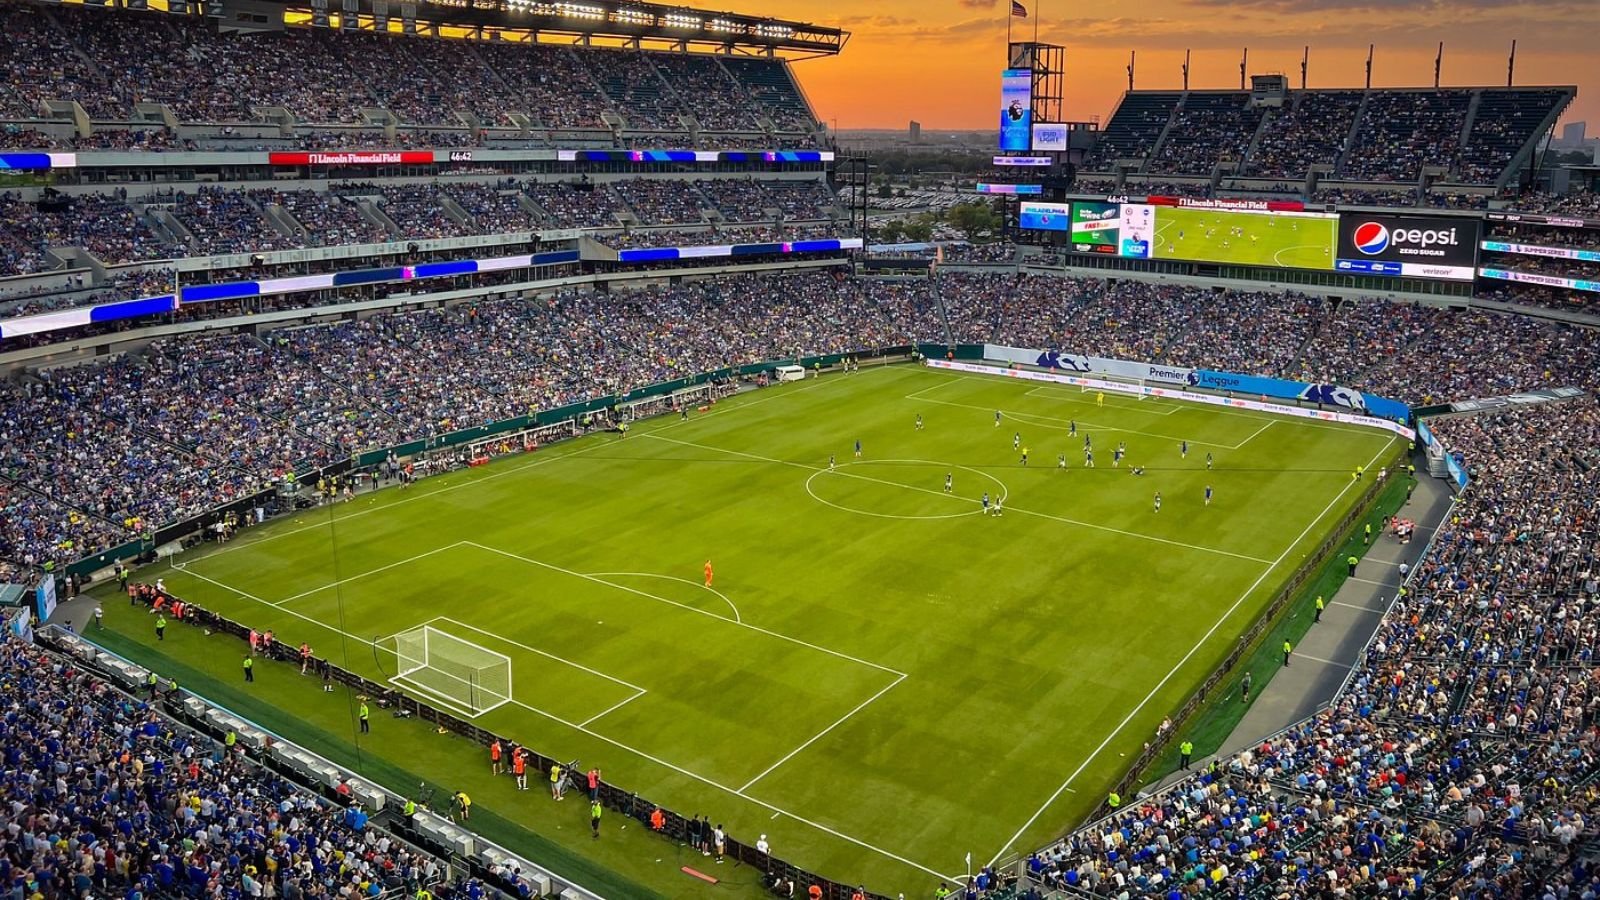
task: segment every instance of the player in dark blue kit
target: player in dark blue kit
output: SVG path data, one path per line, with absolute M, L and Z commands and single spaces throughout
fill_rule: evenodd
M 861 441 L 857 439 L 854 446 L 854 456 L 858 459 L 862 458 L 862 446 Z
M 1077 432 L 1076 431 L 1076 424 L 1075 420 L 1069 420 L 1069 436 L 1075 436 Z
M 1186 459 L 1188 447 L 1187 441 L 1185 440 L 1180 443 L 1180 450 L 1181 458 Z
M 1209 506 L 1213 497 L 1213 489 L 1211 485 L 1206 485 L 1204 493 L 1204 501 L 1206 506 Z

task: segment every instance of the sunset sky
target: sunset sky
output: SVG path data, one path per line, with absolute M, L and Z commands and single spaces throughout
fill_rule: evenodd
M 1374 86 L 1431 85 L 1437 42 L 1445 41 L 1442 85 L 1504 85 L 1510 39 L 1518 39 L 1516 81 L 1520 84 L 1577 84 L 1580 93 L 1565 120 L 1588 119 L 1590 136 L 1600 132 L 1600 54 L 1595 48 L 1596 0 L 1555 0 L 1537 4 L 1499 0 L 1225 0 L 1146 0 L 1142 3 L 1094 4 L 1046 0 L 1023 0 L 1031 15 L 1040 15 L 1039 40 L 1064 45 L 1068 51 L 1066 119 L 1106 121 L 1125 85 L 1129 50 L 1137 50 L 1137 88 L 1179 88 L 1184 48 L 1193 49 L 1191 88 L 1237 88 L 1240 53 L 1248 45 L 1250 73 L 1284 72 L 1298 88 L 1302 46 L 1311 45 L 1310 87 L 1360 87 L 1368 42 L 1376 44 Z M 913 118 L 928 128 L 985 128 L 993 126 L 1010 0 L 810 0 L 733 0 L 719 6 L 742 12 L 793 18 L 848 29 L 853 35 L 841 57 L 803 62 L 796 68 L 821 117 L 843 128 L 903 128 Z M 1018 20 L 1017 37 L 1032 37 L 1032 20 Z

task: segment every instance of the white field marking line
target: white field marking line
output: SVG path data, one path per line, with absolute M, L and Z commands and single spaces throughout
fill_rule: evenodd
M 1256 431 L 1230 449 L 1236 450 L 1241 449 L 1273 425 L 1278 420 L 1269 420 Z
M 773 390 L 781 385 L 773 385 L 761 390 L 769 395 L 745 402 L 730 404 L 722 409 L 714 408 L 707 412 L 676 421 L 658 428 L 651 429 L 651 433 L 667 430 L 700 421 L 715 416 L 743 410 L 772 400 L 784 398 L 822 386 L 842 382 L 843 378 L 830 377 L 826 379 L 812 378 L 809 383 L 790 390 Z M 742 399 L 740 395 L 736 395 L 728 400 Z M 884 370 L 893 368 L 885 365 Z
M 462 715 L 470 719 L 475 719 L 511 702 L 510 698 L 501 698 L 500 701 L 475 712 L 458 701 L 417 682 L 404 675 L 395 675 L 386 680 L 390 683 L 414 691 L 428 695 L 435 702 L 454 709 L 458 715 Z
M 609 577 L 643 577 L 665 579 L 679 582 L 700 588 L 713 594 L 722 599 L 732 611 L 734 615 L 734 622 L 742 624 L 742 617 L 736 605 L 722 592 L 708 585 L 699 584 L 690 579 L 675 576 L 656 573 L 634 572 L 597 572 L 588 574 L 593 578 L 602 579 Z
M 1281 423 L 1302 427 L 1341 431 L 1367 431 L 1359 426 L 1334 424 L 1318 420 L 1295 417 L 1283 417 L 1267 412 L 1238 409 L 1229 407 L 1193 405 L 1185 401 L 1151 397 L 1157 401 L 1171 401 L 1174 412 L 1188 409 L 1197 410 L 1204 409 L 1209 415 L 1221 415 L 1258 420 L 1265 418 Z M 930 369 L 930 373 L 940 374 L 955 380 L 965 379 L 978 380 L 998 377 L 998 372 L 992 376 L 964 375 L 956 376 L 946 370 Z M 1040 387 L 1051 387 L 1066 388 L 1070 386 L 1046 384 Z M 1183 389 L 1182 385 L 1169 385 L 1175 389 Z M 914 399 L 908 395 L 905 399 Z
M 1043 414 L 1010 411 L 1002 409 L 1001 411 L 1006 418 L 1015 420 L 1029 425 L 1067 432 L 1069 425 L 1051 423 L 1064 421 L 1059 418 Z M 1149 432 L 1133 429 L 1109 426 L 1084 421 L 1078 423 L 1081 430 L 1088 428 L 1104 431 L 1132 434 L 1175 442 L 1186 440 L 1182 437 Z M 961 408 L 983 410 L 988 408 L 970 404 L 925 398 L 924 402 Z M 1188 439 L 1191 445 L 1212 447 L 1229 450 L 1238 449 L 1232 445 Z
M 1006 511 L 1048 519 L 1066 524 L 1117 534 L 1128 537 L 1224 556 L 1271 566 L 1275 565 L 1274 561 L 1260 557 L 1158 537 L 1098 524 L 1015 507 L 1007 506 Z
M 364 578 L 381 572 L 396 568 L 459 546 L 461 542 L 456 542 L 417 554 L 410 557 L 326 584 L 320 587 L 309 590 L 275 601 L 273 605 L 280 606 L 299 599 L 337 587 L 346 583 Z
M 730 794 L 762 808 L 784 816 L 851 844 L 945 881 L 954 883 L 958 879 L 815 821 L 746 794 L 736 789 L 666 761 L 646 752 L 513 698 L 510 703 L 590 737 L 696 781 Z M 363 644 L 373 644 L 370 640 L 352 634 L 290 609 L 276 607 L 271 603 L 211 578 L 190 573 L 227 591 L 304 620 L 325 630 Z M 904 677 L 904 673 L 831 651 L 823 651 Z M 792 641 L 796 639 L 765 632 Z M 754 626 L 744 625 L 759 631 L 765 631 Z M 725 621 L 723 617 L 711 616 Z
M 597 720 L 648 693 L 640 688 L 636 693 L 625 699 L 579 723 L 581 727 L 586 727 Z
M 1230 551 L 1177 541 L 1089 522 L 1007 506 L 1006 510 L 1053 520 L 1065 524 L 1118 534 L 1127 537 L 1265 564 L 1272 564 L 1270 560 Z M 747 457 L 755 460 L 794 467 L 817 472 L 828 472 L 826 468 L 772 458 L 749 453 L 653 435 L 646 435 L 659 440 L 712 451 Z M 981 501 L 916 486 L 835 470 L 831 474 L 879 483 L 981 505 Z
M 398 506 L 479 484 L 605 447 L 609 447 L 613 442 L 602 440 L 563 454 L 538 456 L 525 465 L 505 468 L 492 473 L 468 480 L 464 480 L 428 491 L 414 493 L 406 498 L 333 517 L 332 524 L 336 525 L 346 520 L 391 509 Z M 266 542 L 316 529 L 329 527 L 330 519 L 324 518 L 317 522 L 297 528 L 272 532 L 253 539 L 243 540 L 237 539 L 228 546 L 191 561 L 197 563 L 210 560 L 235 550 L 253 547 Z M 319 507 L 312 512 L 321 512 Z
M 1300 250 L 1315 249 L 1319 249 L 1331 250 L 1331 243 L 1328 245 L 1306 245 L 1283 248 L 1273 253 L 1273 263 L 1279 267 L 1294 268 L 1293 264 L 1286 263 L 1282 262 L 1281 258 L 1282 254 Z
M 387 635 L 373 638 L 370 643 L 374 645 L 381 645 L 393 640 L 401 635 L 421 629 L 436 622 L 441 620 L 443 616 L 435 616 L 435 617 L 407 628 L 395 632 Z
M 1350 480 L 1327 505 L 1217 620 L 1169 671 L 1062 783 L 1036 811 L 996 853 L 989 863 L 991 865 L 1009 850 L 1070 785 L 1098 756 L 1126 726 L 1217 631 L 1236 610 L 1246 600 L 1357 482 Z M 1369 468 L 1393 443 L 1395 438 L 1391 438 L 1368 462 Z
M 578 578 L 605 585 L 614 589 L 654 600 L 700 615 L 760 633 L 816 651 L 898 676 L 907 674 L 898 670 L 758 626 L 729 619 L 723 616 L 628 586 L 606 581 L 600 578 L 575 571 L 530 557 L 471 541 L 462 542 L 479 549 Z
M 592 444 L 565 453 L 539 456 L 527 464 L 510 467 L 479 477 L 423 492 L 376 507 L 364 509 L 334 517 L 333 524 L 362 516 L 500 478 L 612 445 L 611 441 L 598 440 Z M 272 532 L 257 538 L 235 541 L 229 546 L 207 554 L 193 562 L 203 562 L 232 551 L 299 533 L 329 526 L 329 521 L 325 519 L 317 523 L 298 528 Z M 824 384 L 830 384 L 839 379 L 829 378 L 792 391 L 782 392 L 746 403 L 740 403 L 720 411 L 714 411 L 691 419 L 670 424 L 654 430 L 663 430 L 703 419 L 721 412 L 731 412 L 783 397 Z M 173 564 L 175 568 L 186 569 L 188 562 Z M 897 367 L 885 366 L 882 370 L 893 370 Z
M 914 521 L 948 519 L 977 514 L 982 510 L 970 510 L 951 514 L 929 515 L 912 515 L 890 514 L 853 508 L 820 497 L 812 489 L 812 483 L 821 475 L 842 475 L 868 481 L 910 489 L 969 502 L 982 502 L 943 491 L 939 492 L 900 483 L 864 476 L 853 475 L 834 469 L 825 469 L 817 467 L 805 482 L 806 493 L 813 499 L 825 505 L 845 512 L 880 518 Z M 1009 496 L 1009 487 L 996 476 L 970 467 L 924 460 L 905 459 L 848 461 L 844 466 L 869 465 L 874 462 L 885 463 L 916 463 L 963 471 L 992 482 L 999 488 L 996 495 L 1001 503 Z
M 1141 401 L 1126 402 L 1128 398 L 1124 395 L 1112 395 L 1125 402 L 1111 404 L 1115 409 L 1162 417 L 1171 416 L 1182 408 L 1174 403 L 1152 403 L 1162 398 L 1149 397 Z M 1063 402 L 1087 404 L 1091 401 L 1083 400 L 1083 390 L 1074 391 L 1067 385 L 1042 384 L 1026 392 L 1022 395 Z M 1097 403 L 1096 408 L 1101 408 Z
M 1385 607 L 1373 607 L 1341 601 L 1335 600 L 1330 602 L 1330 605 L 1344 607 L 1374 613 L 1382 613 Z
M 1297 658 L 1304 659 L 1330 666 L 1347 669 L 1353 668 L 1350 664 L 1338 662 L 1307 654 L 1292 653 L 1290 658 Z
M 892 682 L 794 749 L 740 787 L 741 792 L 746 790 L 849 719 L 901 683 L 908 676 L 900 675 Z
M 528 652 L 551 659 L 600 678 L 641 693 L 647 692 L 642 687 L 556 655 L 502 636 L 498 634 L 446 616 L 439 616 L 424 625 L 440 621 L 449 623 L 455 626 L 494 638 L 508 645 L 513 646 Z
M 974 376 L 966 375 L 954 375 L 934 384 L 904 396 L 904 399 L 911 400 L 923 399 L 920 395 L 936 390 L 941 389 L 960 382 L 970 380 L 979 380 Z M 942 370 L 929 370 L 933 372 Z

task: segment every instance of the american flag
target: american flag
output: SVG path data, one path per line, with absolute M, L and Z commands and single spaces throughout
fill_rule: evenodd
M 1025 6 L 1017 0 L 1012 0 L 1011 7 L 1011 14 L 1013 17 L 1028 18 L 1028 12 Z

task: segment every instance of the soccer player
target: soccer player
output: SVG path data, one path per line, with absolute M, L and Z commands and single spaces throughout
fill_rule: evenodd
M 1013 442 L 1013 451 L 1020 449 L 1020 432 L 1016 432 L 1018 433 L 1014 433 Z
M 551 795 L 554 799 L 559 801 L 563 799 L 564 788 L 563 769 L 559 763 L 552 763 L 550 772 Z
M 1162 505 L 1162 495 L 1158 490 L 1154 496 L 1154 512 L 1159 513 Z
M 1003 516 L 1003 495 L 997 494 L 994 501 L 993 512 L 996 517 Z
M 704 564 L 703 570 L 704 574 L 704 586 L 710 588 L 713 582 L 713 571 L 712 562 L 708 559 Z
M 829 471 L 833 471 L 835 468 L 835 456 L 832 454 L 830 454 L 828 465 Z
M 1096 403 L 1097 407 L 1103 407 L 1105 395 L 1104 395 L 1103 391 L 1096 391 Z
M 1068 468 L 1066 458 L 1064 454 L 1058 454 L 1058 470 L 1064 470 Z
M 1213 497 L 1213 489 L 1211 485 L 1206 485 L 1204 493 L 1204 502 L 1206 506 L 1209 506 Z
M 857 439 L 854 445 L 854 457 L 858 459 L 862 458 L 862 446 L 861 441 Z
M 922 417 L 920 413 L 916 415 L 915 422 L 915 430 L 923 430 L 923 421 Z
M 1069 420 L 1069 436 L 1075 436 L 1077 432 L 1076 429 L 1076 424 L 1075 420 Z
M 988 493 L 984 492 L 981 499 L 982 509 L 982 514 L 988 515 L 990 511 L 990 498 Z
M 1025 467 L 1027 466 L 1029 451 L 1025 446 L 1021 451 L 1020 464 Z
M 1001 411 L 997 409 L 995 413 L 995 419 L 994 424 L 997 429 L 1001 422 L 1002 415 Z
M 1085 467 L 1090 468 L 1094 468 L 1093 452 L 1089 449 L 1085 449 L 1084 453 L 1085 455 Z
M 499 775 L 502 769 L 502 756 L 503 748 L 497 737 L 491 744 L 489 750 L 491 765 L 491 771 L 492 775 Z
M 1124 455 L 1124 451 L 1120 445 L 1114 450 L 1113 457 L 1113 463 L 1114 467 L 1120 468 L 1120 462 Z
M 1181 458 L 1186 459 L 1188 447 L 1187 441 L 1183 440 L 1180 444 L 1180 452 Z
M 511 755 L 511 767 L 518 790 L 527 790 L 526 764 L 527 750 L 521 746 L 513 747 Z
M 1212 470 L 1214 462 L 1212 454 L 1209 452 L 1207 452 L 1206 457 L 1206 466 L 1207 470 Z
M 952 493 L 953 489 L 953 472 L 947 472 L 947 473 L 944 483 L 944 493 Z
M 1083 446 L 1086 451 L 1092 447 L 1092 441 L 1091 436 L 1085 432 Z

